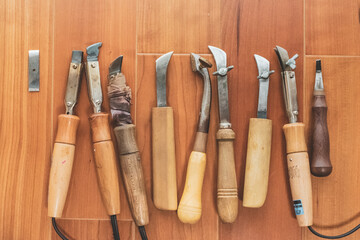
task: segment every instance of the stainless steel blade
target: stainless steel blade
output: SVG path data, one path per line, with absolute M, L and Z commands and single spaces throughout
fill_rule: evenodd
M 214 57 L 219 75 L 217 75 L 218 89 L 219 112 L 220 122 L 220 127 L 223 128 L 227 128 L 231 127 L 230 119 L 229 115 L 228 96 L 228 89 L 227 76 L 225 71 L 227 71 L 228 70 L 224 70 L 225 74 L 224 76 L 221 75 L 221 71 L 226 68 L 226 53 L 222 50 L 218 48 L 212 46 L 208 46 Z
M 156 60 L 156 79 L 157 99 L 157 106 L 160 107 L 165 107 L 167 106 L 166 99 L 166 78 L 167 68 L 173 52 L 170 52 L 163 55 Z
M 321 64 L 321 60 L 316 60 L 316 72 L 315 83 L 314 90 L 317 91 L 324 91 L 323 79 L 322 74 Z
M 28 90 L 31 92 L 38 92 L 39 90 L 39 50 L 31 50 L 29 51 L 28 62 Z
M 68 114 L 72 115 L 73 113 L 74 108 L 77 102 L 80 88 L 81 84 L 81 76 L 82 66 L 83 52 L 81 51 L 72 51 L 72 57 L 70 65 L 68 78 L 66 91 L 65 98 L 66 114 Z
M 275 71 L 270 71 L 270 64 L 268 60 L 263 57 L 260 56 L 255 54 L 254 56 L 256 61 L 259 74 L 258 78 L 259 80 L 259 93 L 258 104 L 257 117 L 260 118 L 267 118 L 267 102 L 268 98 L 269 80 L 269 75 Z

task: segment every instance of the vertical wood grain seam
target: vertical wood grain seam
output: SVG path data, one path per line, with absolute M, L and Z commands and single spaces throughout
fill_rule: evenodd
M 137 117 L 137 102 L 138 88 L 137 90 L 138 84 L 138 45 L 138 10 L 139 12 L 138 5 L 138 1 L 135 1 L 135 40 L 135 87 L 134 91 L 135 99 L 134 116 L 133 120 L 135 125 L 136 125 Z
M 52 150 L 53 152 L 52 145 L 54 134 L 53 135 L 54 121 L 54 95 L 54 67 L 55 47 L 55 18 L 56 20 L 55 13 L 56 15 L 55 6 L 56 6 L 55 2 L 53 2 L 52 9 L 52 48 L 51 55 L 52 53 L 51 60 L 51 101 L 50 114 L 51 112 L 50 119 L 50 130 L 51 128 L 50 135 L 50 154 L 52 157 Z M 52 239 L 52 225 L 49 220 L 48 218 L 47 220 L 48 236 L 50 240 Z
M 306 32 L 306 0 L 303 0 L 303 60 L 302 58 L 303 64 L 303 122 L 305 122 L 306 118 L 306 112 L 307 112 L 305 108 L 306 108 L 306 69 Z M 305 230 L 306 232 L 307 228 L 302 228 L 300 232 L 301 232 L 301 239 L 304 240 L 306 239 L 306 235 Z

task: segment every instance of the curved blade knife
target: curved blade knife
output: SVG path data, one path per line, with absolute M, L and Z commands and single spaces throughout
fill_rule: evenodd
M 168 106 L 166 100 L 166 77 L 168 65 L 173 52 L 170 52 L 163 55 L 156 60 L 156 79 L 157 101 L 157 106 L 152 109 L 152 158 L 153 169 L 152 167 L 153 175 L 153 196 L 154 204 L 158 209 L 165 210 L 177 210 L 177 193 L 176 172 L 175 149 L 174 124 L 173 113 L 173 108 Z
M 259 76 L 257 77 L 259 81 L 259 96 L 257 118 L 250 118 L 248 139 L 246 161 L 245 176 L 243 200 L 243 207 L 259 208 L 265 203 L 268 187 L 269 167 L 270 163 L 272 128 L 272 122 L 270 119 L 266 119 L 267 115 L 267 104 L 269 84 L 269 76 L 275 71 L 270 71 L 270 64 L 268 60 L 256 54 L 254 55 L 258 70 Z
M 227 58 L 226 53 L 222 50 L 212 46 L 208 46 L 213 55 L 216 63 L 217 71 L 212 74 L 217 76 L 218 88 L 219 113 L 220 119 L 220 129 L 217 131 L 216 136 L 218 144 L 218 167 L 217 190 L 217 208 L 220 218 L 223 222 L 230 223 L 234 222 L 236 220 L 238 213 L 238 191 L 235 168 L 234 151 L 233 142 L 235 138 L 235 132 L 231 129 L 231 125 L 229 117 L 228 94 L 227 73 L 234 67 L 232 66 L 227 67 Z

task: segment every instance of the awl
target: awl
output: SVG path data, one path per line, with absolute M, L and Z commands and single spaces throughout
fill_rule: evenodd
M 296 87 L 295 72 L 293 71 L 296 67 L 295 59 L 299 56 L 296 54 L 290 59 L 286 50 L 276 45 L 275 51 L 278 57 L 282 71 L 281 73 L 284 98 L 287 115 L 290 123 L 283 126 L 286 142 L 287 161 L 290 183 L 292 197 L 296 216 L 299 226 L 311 226 L 313 223 L 312 186 L 311 181 L 309 160 L 304 132 L 305 124 L 297 122 L 298 112 L 297 92 Z
M 123 56 L 120 56 L 111 63 L 109 68 L 108 83 L 108 95 L 112 118 L 112 123 L 117 142 L 117 147 L 123 180 L 125 187 L 131 212 L 135 223 L 138 227 L 143 240 L 147 239 L 144 226 L 149 223 L 149 217 L 145 186 L 145 182 L 142 165 L 141 166 L 140 156 L 135 133 L 136 127 L 132 122 L 130 110 L 131 100 L 131 88 L 127 86 L 125 77 L 121 70 L 123 60 Z
M 202 212 L 202 206 L 201 199 L 203 182 L 206 164 L 206 149 L 210 118 L 211 96 L 211 83 L 208 70 L 207 68 L 211 67 L 211 63 L 197 54 L 191 53 L 191 62 L 192 70 L 199 73 L 202 77 L 204 82 L 202 101 L 198 126 L 193 151 L 191 152 L 187 168 L 185 186 L 179 205 L 177 213 L 180 220 L 184 223 L 194 224 L 200 220 Z
M 275 71 L 270 71 L 270 64 L 268 60 L 256 54 L 254 56 L 257 64 L 259 76 L 257 77 L 259 81 L 259 90 L 257 118 L 250 118 L 249 130 L 247 147 L 246 164 L 243 199 L 243 206 L 246 207 L 256 208 L 261 207 L 264 203 L 266 198 L 268 187 L 269 170 L 271 151 L 272 125 L 272 121 L 267 118 L 267 105 L 269 85 L 269 76 Z
M 213 74 L 217 76 L 218 96 L 219 107 L 220 127 L 216 134 L 216 138 L 218 143 L 218 166 L 217 189 L 217 208 L 220 219 L 226 223 L 231 223 L 236 220 L 238 213 L 238 191 L 235 168 L 234 147 L 233 143 L 235 138 L 235 133 L 231 128 L 229 113 L 228 92 L 227 73 L 234 67 L 232 66 L 227 67 L 227 57 L 224 51 L 215 47 L 209 46 L 209 48 L 212 53 L 216 63 L 217 69 Z
M 175 150 L 174 125 L 173 108 L 168 106 L 167 107 L 166 94 L 166 77 L 168 65 L 173 52 L 170 52 L 163 55 L 156 60 L 156 78 L 157 100 L 157 107 L 152 108 L 152 154 L 153 198 L 155 207 L 162 210 L 177 210 L 177 194 L 176 171 Z
M 324 88 L 322 73 L 321 64 L 321 60 L 316 60 L 316 73 L 314 90 L 313 94 L 314 98 L 312 109 L 313 115 L 313 137 L 312 142 L 313 148 L 311 162 L 311 171 L 314 176 L 322 177 L 330 175 L 332 171 L 332 167 L 330 159 L 330 149 L 329 136 L 327 122 L 327 107 Z

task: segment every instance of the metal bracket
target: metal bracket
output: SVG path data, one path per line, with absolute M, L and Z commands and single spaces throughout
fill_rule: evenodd
M 39 90 L 39 50 L 29 50 L 28 65 L 28 88 L 29 92 L 38 92 Z

